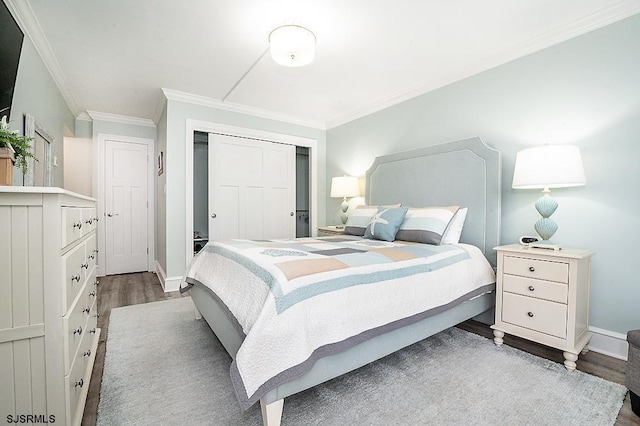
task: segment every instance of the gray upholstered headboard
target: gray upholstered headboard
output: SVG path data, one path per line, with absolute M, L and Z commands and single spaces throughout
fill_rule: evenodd
M 496 256 L 492 248 L 499 244 L 501 197 L 501 166 L 500 153 L 484 144 L 479 137 L 466 139 L 378 157 L 366 174 L 366 192 L 365 197 L 367 204 L 373 205 L 401 203 L 406 206 L 421 207 L 458 205 L 469 209 L 461 238 L 461 242 L 475 245 L 481 249 L 492 264 L 496 265 Z

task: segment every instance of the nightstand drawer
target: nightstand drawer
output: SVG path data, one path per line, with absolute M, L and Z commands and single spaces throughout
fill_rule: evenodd
M 505 274 L 515 275 L 564 283 L 568 283 L 569 279 L 569 270 L 568 263 L 548 261 L 537 259 L 509 256 L 505 256 L 503 268 Z
M 567 334 L 567 305 L 542 300 L 509 293 L 503 293 L 502 317 L 502 321 L 508 323 L 561 338 L 566 338 Z
M 568 288 L 567 284 L 560 283 L 505 274 L 503 277 L 503 289 L 508 292 L 530 297 L 552 301 L 560 303 L 567 304 Z

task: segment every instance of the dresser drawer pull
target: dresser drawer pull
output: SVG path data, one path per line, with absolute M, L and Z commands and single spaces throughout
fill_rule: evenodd
M 81 263 L 81 268 L 88 269 L 88 265 L 89 267 L 88 263 L 83 263 L 82 265 Z
M 76 274 L 76 275 L 71 277 L 71 280 L 72 282 L 75 281 L 79 282 L 81 277 L 80 274 Z
M 83 330 L 82 331 L 82 327 L 78 327 L 76 330 L 75 328 L 73 332 L 74 336 L 76 334 L 81 335 Z
M 82 227 L 82 222 L 79 222 L 75 223 L 74 221 L 73 226 L 73 228 L 78 228 L 79 231 Z
M 95 254 L 92 254 L 87 257 L 90 259 L 94 259 L 95 258 Z
M 92 334 L 96 332 L 96 328 L 94 328 L 90 330 L 90 331 L 88 332 Z
M 99 312 L 98 314 L 97 312 L 94 317 L 97 318 L 101 317 L 100 316 Z
M 99 217 L 94 218 L 95 221 L 98 222 L 99 221 Z
M 534 316 L 533 312 L 528 312 L 527 314 L 530 318 L 534 317 Z
M 93 291 L 89 293 L 89 296 L 94 297 L 96 296 L 96 292 L 94 291 Z
M 528 289 L 528 290 L 533 292 L 535 289 L 533 286 L 529 286 Z
M 91 355 L 91 350 L 89 350 L 85 352 L 84 351 L 83 356 L 87 357 Z
M 89 225 L 91 225 L 93 223 L 93 219 L 91 218 L 85 221 L 85 223 Z
M 88 307 L 84 308 L 82 311 L 83 313 L 87 313 L 87 315 L 90 311 L 90 308 Z
M 532 266 L 530 266 L 529 269 L 530 272 L 535 272 L 535 268 Z
M 81 380 L 75 382 L 74 385 L 74 387 L 83 387 L 83 379 L 79 379 Z

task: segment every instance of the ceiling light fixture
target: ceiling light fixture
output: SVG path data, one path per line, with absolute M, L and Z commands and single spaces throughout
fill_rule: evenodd
M 313 61 L 315 54 L 316 37 L 309 29 L 296 25 L 285 25 L 275 28 L 269 35 L 269 39 L 271 55 L 274 61 L 281 65 L 291 67 L 299 67 L 307 65 Z

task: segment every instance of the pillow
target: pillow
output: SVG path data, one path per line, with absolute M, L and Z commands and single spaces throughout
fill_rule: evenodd
M 397 239 L 405 241 L 439 245 L 446 230 L 449 224 L 458 210 L 459 206 L 444 207 L 410 208 L 407 213 L 404 221 L 398 231 L 396 237 Z
M 349 217 L 345 226 L 344 234 L 358 236 L 364 236 L 366 228 L 375 214 L 377 213 L 379 206 L 360 205 L 355 207 L 355 208 Z M 385 206 L 387 207 L 401 207 L 400 203 L 395 205 Z
M 400 226 L 403 222 L 408 209 L 407 207 L 392 207 L 380 206 L 368 225 L 367 226 L 365 231 L 364 238 L 388 241 L 394 241 L 397 232 Z
M 467 213 L 468 209 L 465 207 L 458 210 L 451 221 L 446 231 L 442 238 L 441 244 L 458 244 L 460 239 Z

